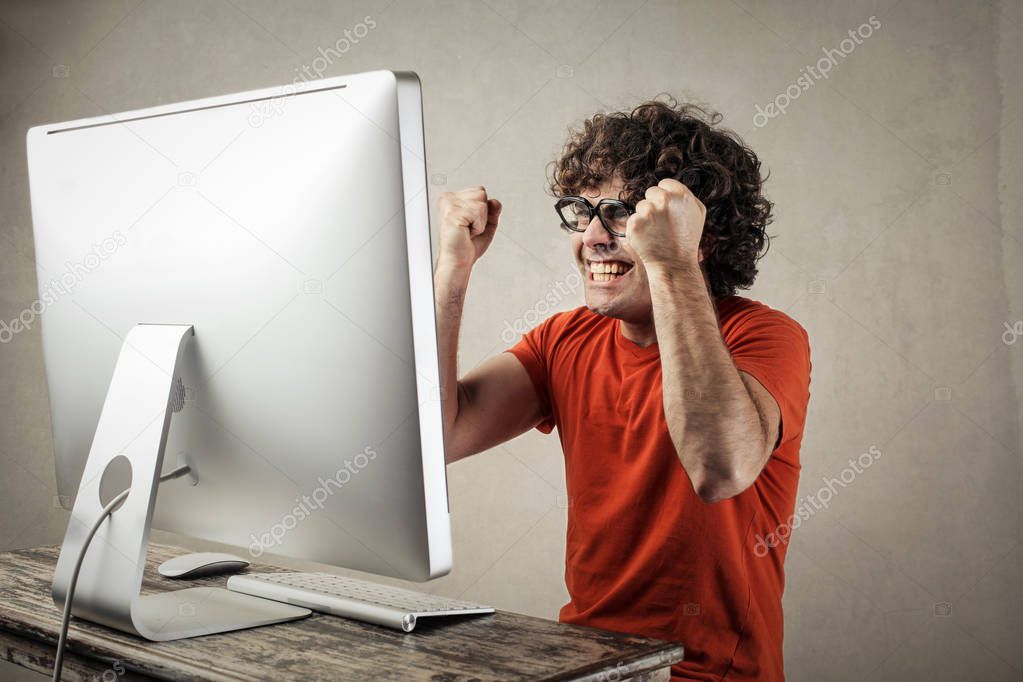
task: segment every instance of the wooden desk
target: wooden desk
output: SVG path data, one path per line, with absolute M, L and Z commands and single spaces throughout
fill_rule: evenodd
M 200 680 L 300 679 L 357 680 L 584 680 L 592 682 L 613 682 L 626 679 L 668 680 L 668 666 L 682 659 L 682 647 L 674 643 L 580 627 L 507 612 L 489 616 L 452 620 L 442 624 L 419 623 L 415 632 L 408 634 L 319 613 L 295 622 L 171 642 L 153 643 L 89 622 L 73 618 L 64 667 L 64 680 L 116 679 L 120 682 L 149 679 Z M 60 618 L 49 592 L 59 547 L 44 547 L 0 553 L 0 654 L 5 660 L 50 675 Z M 160 577 L 156 565 L 187 550 L 151 543 L 142 589 L 143 594 L 178 588 L 183 584 Z M 188 586 L 224 586 L 225 576 L 188 581 Z M 271 566 L 253 566 L 258 571 L 282 571 Z

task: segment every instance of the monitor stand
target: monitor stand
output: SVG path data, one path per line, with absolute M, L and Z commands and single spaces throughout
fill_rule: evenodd
M 183 389 L 177 369 L 188 339 L 195 335 L 192 325 L 139 324 L 129 332 L 120 351 L 73 507 L 54 575 L 52 596 L 59 609 L 64 606 L 71 577 L 89 531 L 107 504 L 128 487 L 131 491 L 98 530 L 87 548 L 74 593 L 71 614 L 154 641 L 166 641 L 248 628 L 299 619 L 310 614 L 310 610 L 218 588 L 198 587 L 141 596 L 140 592 L 157 489 L 159 485 L 171 415 L 183 407 Z M 178 478 L 189 472 L 196 485 L 195 471 L 184 466 L 163 479 Z

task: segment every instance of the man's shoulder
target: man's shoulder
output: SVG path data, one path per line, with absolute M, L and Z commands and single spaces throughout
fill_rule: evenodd
M 754 335 L 765 330 L 784 330 L 806 339 L 808 338 L 806 331 L 796 320 L 781 310 L 772 307 L 760 301 L 745 297 L 734 295 L 720 298 L 716 302 L 722 333 L 725 337 Z
M 537 325 L 536 329 L 544 328 L 547 334 L 557 336 L 568 334 L 584 333 L 598 327 L 609 319 L 595 313 L 584 305 L 573 309 L 556 313 L 543 322 Z

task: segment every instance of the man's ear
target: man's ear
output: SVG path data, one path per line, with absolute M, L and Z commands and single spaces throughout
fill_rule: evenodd
M 699 248 L 698 261 L 701 265 L 712 251 L 715 245 L 715 241 L 713 237 L 709 237 L 704 240 L 702 240 Z

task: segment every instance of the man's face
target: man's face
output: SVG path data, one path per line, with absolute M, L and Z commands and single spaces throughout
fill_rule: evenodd
M 629 323 L 646 324 L 652 320 L 652 306 L 646 272 L 642 263 L 629 246 L 627 239 L 614 237 L 604 227 L 595 215 L 583 232 L 572 233 L 573 249 L 576 260 L 585 281 L 585 298 L 587 307 L 595 313 L 624 320 Z M 581 192 L 594 206 L 602 199 L 618 199 L 624 187 L 620 180 L 606 181 L 599 186 Z M 605 273 L 606 269 L 617 271 L 612 273 Z

